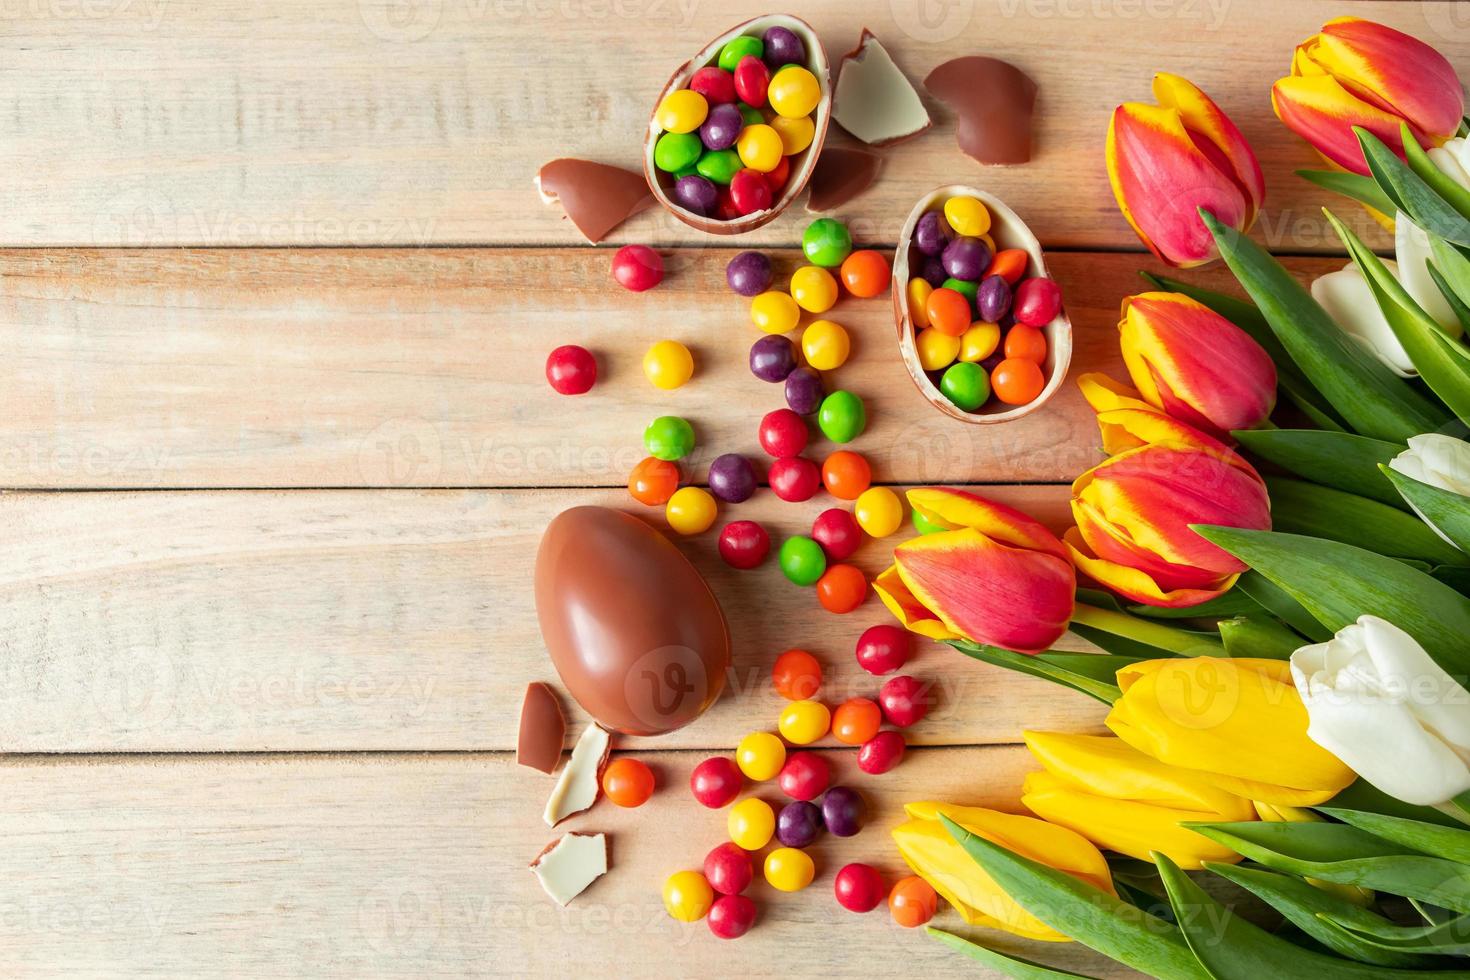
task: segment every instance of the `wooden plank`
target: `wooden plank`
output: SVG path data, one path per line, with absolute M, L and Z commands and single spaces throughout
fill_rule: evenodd
M 888 835 L 907 799 L 936 798 L 1013 808 L 1027 760 L 1023 749 L 919 750 L 882 778 L 856 775 L 848 758 L 835 761 L 840 778 L 860 781 L 874 814 L 859 836 L 814 844 L 819 877 L 804 893 L 782 894 L 759 881 L 750 888 L 762 916 L 753 932 L 733 944 L 712 938 L 703 922 L 681 925 L 665 916 L 658 895 L 663 878 L 676 869 L 698 866 L 707 850 L 724 839 L 725 814 L 700 808 L 687 793 L 688 771 L 700 756 L 681 752 L 652 755 L 662 787 L 644 808 L 621 811 L 604 800 L 560 828 L 610 833 L 610 872 L 564 910 L 551 903 L 524 867 L 554 834 L 539 819 L 550 778 L 515 766 L 507 756 L 405 756 L 99 757 L 5 760 L 0 825 L 10 868 L 25 869 L 25 888 L 8 896 L 0 922 L 0 959 L 11 976 L 368 977 L 589 976 L 633 970 L 654 979 L 709 975 L 712 961 L 723 976 L 849 976 L 983 973 L 918 932 L 897 929 L 883 910 L 859 917 L 836 906 L 830 884 L 837 868 L 850 861 L 869 861 L 893 881 L 904 868 Z M 1076 944 L 1033 944 L 979 929 L 987 941 L 1088 974 L 1111 977 L 1127 974 Z M 964 930 L 956 914 L 945 909 L 935 924 Z
M 537 627 L 530 577 L 540 531 L 555 513 L 577 503 L 632 505 L 625 493 L 605 491 L 11 493 L 0 497 L 0 521 L 7 529 L 7 559 L 0 573 L 0 752 L 512 749 L 522 691 L 530 680 L 556 680 Z M 732 629 L 735 662 L 726 695 L 700 722 L 650 743 L 663 747 L 727 746 L 755 727 L 773 726 L 782 703 L 769 687 L 769 671 L 776 654 L 795 645 L 813 650 L 829 669 L 825 700 L 873 694 L 879 685 L 851 659 L 859 632 L 890 617 L 875 598 L 845 617 L 822 611 L 811 591 L 786 583 L 772 560 L 753 572 L 736 572 L 718 559 L 713 532 L 680 542 L 719 595 Z M 934 682 L 939 705 L 911 734 L 915 742 L 947 744 L 1015 741 L 1021 726 L 1096 726 L 1103 706 L 1040 681 L 983 665 L 925 640 L 909 672 Z M 786 505 L 767 493 L 725 513 L 762 521 L 776 537 L 804 531 L 829 500 Z M 1056 526 L 1067 522 L 1066 488 L 1003 487 L 988 491 Z M 864 545 L 855 560 L 869 575 L 880 570 L 903 533 Z
M 728 249 L 670 252 L 670 275 L 656 291 L 633 295 L 608 284 L 606 251 L 560 250 L 166 250 L 14 251 L 0 253 L 0 385 L 7 393 L 7 411 L 0 416 L 0 486 L 35 488 L 428 486 L 621 486 L 643 452 L 640 433 L 655 416 L 671 413 L 688 417 L 698 429 L 697 473 L 716 454 L 737 451 L 760 457 L 755 433 L 762 414 L 784 404 L 780 390 L 749 375 L 746 352 L 759 333 L 748 322 L 747 303 L 723 284 Z M 870 428 L 852 447 L 867 455 L 883 482 L 1067 482 L 1098 460 L 1093 416 L 1071 383 L 1042 411 L 1000 426 L 966 426 L 938 413 L 913 387 L 898 356 L 888 301 L 846 299 L 829 314 L 853 333 L 854 354 L 828 381 L 866 399 Z M 1121 297 L 1142 290 L 1138 255 L 1059 253 L 1052 257 L 1075 327 L 1073 374 L 1099 369 L 1124 378 L 1114 329 Z M 560 343 L 582 343 L 601 357 L 600 386 L 575 400 L 553 394 L 543 377 L 544 357 Z M 697 378 L 678 392 L 658 392 L 641 377 L 641 353 L 664 336 L 683 339 L 697 355 Z M 1341 260 L 1296 259 L 1291 267 L 1311 276 L 1338 266 Z M 1193 278 L 1224 287 L 1229 275 L 1217 267 Z M 779 283 L 795 265 L 795 252 L 781 252 Z
M 677 64 L 719 31 L 770 8 L 755 0 L 700 5 L 687 0 L 413 0 L 329 0 L 311 4 L 225 0 L 213 3 L 105 2 L 85 4 L 15 3 L 0 29 L 0 173 L 0 243 L 22 245 L 377 245 L 570 243 L 579 239 L 557 210 L 540 205 L 531 178 L 546 159 L 570 155 L 636 167 L 651 102 Z M 937 125 L 927 136 L 890 151 L 881 181 L 848 213 L 866 222 L 868 240 L 889 242 L 920 192 L 956 180 L 976 181 L 1009 201 L 1049 245 L 1138 248 L 1108 191 L 1101 153 L 1109 113 L 1119 101 L 1148 98 L 1150 74 L 1161 69 L 1191 76 L 1231 113 L 1260 155 L 1271 189 L 1262 225 L 1273 246 L 1290 252 L 1338 248 L 1317 207 L 1336 200 L 1290 174 L 1317 161 L 1271 114 L 1268 88 L 1287 70 L 1293 46 L 1344 9 L 1336 3 L 1229 0 L 1087 3 L 1076 0 L 966 0 L 941 7 L 903 0 L 873 8 L 834 0 L 801 5 L 834 59 L 853 46 L 863 25 L 873 27 L 914 81 L 948 58 L 980 52 L 1009 59 L 1040 83 L 1036 156 L 1028 167 L 983 169 L 957 150 L 950 111 L 929 100 Z M 1363 2 L 1351 11 L 1422 36 L 1459 65 L 1470 59 L 1470 38 L 1451 3 Z M 619 231 L 618 240 L 676 243 L 708 240 L 661 213 L 645 214 Z M 796 209 L 749 238 L 753 242 L 794 244 L 806 216 Z

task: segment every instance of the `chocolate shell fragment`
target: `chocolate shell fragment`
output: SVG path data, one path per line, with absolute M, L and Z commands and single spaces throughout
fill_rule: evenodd
M 1031 157 L 1033 115 L 1037 92 L 1036 83 L 1014 66 L 1001 60 L 982 56 L 968 56 L 949 61 L 935 68 L 923 82 L 928 91 L 954 111 L 956 118 L 956 138 L 961 150 L 982 164 L 1015 164 L 1028 162 Z
M 572 158 L 560 158 L 543 165 L 534 181 L 544 203 L 559 202 L 567 216 L 590 243 L 597 243 L 628 218 L 652 206 L 654 199 L 644 176 L 639 173 L 600 163 Z
M 836 209 L 865 191 L 875 180 L 883 162 L 879 154 L 866 150 L 828 145 L 823 150 L 809 182 L 810 193 L 806 208 L 809 212 L 823 212 Z
M 517 763 L 549 774 L 554 771 L 561 755 L 565 736 L 566 726 L 557 697 L 545 683 L 535 682 L 528 685 L 523 700 L 520 716 L 517 749 Z
M 931 119 L 913 86 L 876 37 L 865 27 L 857 47 L 842 58 L 834 96 L 833 119 L 845 130 L 869 145 L 886 146 L 912 138 L 930 128 Z

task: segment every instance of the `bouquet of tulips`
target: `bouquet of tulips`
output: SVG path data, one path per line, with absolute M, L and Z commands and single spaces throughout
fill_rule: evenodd
M 1329 211 L 1352 263 L 1305 287 L 1247 235 L 1265 190 L 1252 149 L 1219 106 L 1184 78 L 1158 76 L 1155 105 L 1120 105 L 1108 130 L 1107 163 L 1122 213 L 1158 258 L 1180 269 L 1223 258 L 1246 298 L 1215 293 L 1172 278 L 1148 276 L 1152 290 L 1124 299 L 1119 329 L 1128 382 L 1093 374 L 1077 379 L 1099 422 L 1104 459 L 1072 484 L 1072 527 L 1061 538 L 1023 513 L 961 490 L 911 490 L 909 503 L 934 531 L 900 545 L 874 589 L 903 625 L 973 657 L 1071 687 L 1109 704 L 1106 735 L 1024 732 L 1039 769 L 1020 788 L 1027 816 L 933 801 L 913 802 L 893 836 L 903 858 L 969 922 L 1044 941 L 1075 940 L 1133 968 L 1161 978 L 1470 976 L 1470 416 L 1470 157 L 1461 87 L 1452 67 L 1428 45 L 1381 25 L 1344 17 L 1301 45 L 1272 98 L 1279 118 L 1319 150 L 1333 169 L 1304 175 L 1359 202 L 1395 233 L 1396 262 L 1381 260 Z M 1018 978 L 1071 976 L 937 929 L 930 932 L 967 955 Z M 1101 654 L 1051 650 L 1067 629 L 1099 646 Z M 1252 895 L 1278 915 L 1241 917 L 1236 906 Z

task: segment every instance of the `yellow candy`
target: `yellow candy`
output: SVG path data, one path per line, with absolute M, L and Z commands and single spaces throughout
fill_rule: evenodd
M 778 115 L 789 118 L 808 115 L 815 109 L 821 97 L 820 85 L 812 72 L 798 65 L 787 65 L 776 72 L 770 81 L 767 93 L 768 102 Z
M 917 353 L 922 368 L 926 371 L 938 371 L 952 363 L 960 353 L 962 338 L 945 334 L 932 327 L 921 330 L 915 338 Z
M 777 736 L 768 732 L 753 732 L 744 737 L 737 746 L 736 757 L 737 765 L 747 777 L 757 782 L 772 779 L 778 774 L 785 761 L 785 746 Z
M 827 320 L 816 320 L 806 327 L 802 335 L 802 348 L 805 359 L 811 368 L 821 371 L 834 370 L 842 365 L 849 356 L 851 343 L 847 331 L 837 323 Z
M 901 526 L 904 515 L 903 505 L 896 493 L 888 487 L 869 487 L 857 498 L 854 508 L 854 516 L 861 529 L 871 537 L 881 538 L 892 534 Z
M 727 817 L 727 832 L 732 842 L 746 851 L 755 851 L 765 846 L 773 836 L 775 828 L 775 816 L 771 806 L 761 799 L 751 797 L 743 800 L 733 806 Z
M 922 277 L 915 276 L 908 282 L 908 302 L 910 319 L 916 329 L 923 330 L 929 326 L 927 311 L 927 301 L 933 290 L 932 284 Z
M 998 324 L 981 321 L 977 321 L 960 337 L 959 360 L 969 362 L 979 362 L 990 356 L 996 349 L 999 344 L 1001 333 Z
M 714 900 L 713 889 L 703 875 L 698 872 L 686 870 L 673 873 L 666 879 L 662 892 L 663 901 L 668 914 L 677 921 L 692 922 L 704 918 Z
M 657 109 L 655 121 L 659 128 L 672 133 L 690 133 L 697 129 L 706 119 L 708 112 L 708 104 L 704 96 L 697 92 L 687 89 L 682 89 L 671 93 L 664 98 Z
M 741 160 L 747 167 L 763 173 L 772 171 L 779 165 L 783 154 L 783 138 L 772 126 L 761 124 L 744 126 L 737 139 L 736 150 Z
M 785 333 L 796 327 L 800 318 L 800 310 L 794 298 L 787 293 L 776 291 L 768 291 L 755 296 L 752 301 L 750 312 L 752 322 L 764 332 L 772 334 Z
M 650 346 L 643 360 L 643 370 L 647 379 L 656 387 L 665 390 L 677 389 L 689 380 L 693 371 L 693 360 L 690 351 L 681 343 L 671 340 L 662 340 Z
M 956 233 L 962 236 L 975 237 L 985 235 L 989 230 L 991 223 L 991 217 L 985 206 L 978 199 L 967 196 L 958 196 L 947 199 L 943 208 L 944 217 Z
M 774 850 L 767 855 L 764 864 L 764 875 L 770 885 L 780 891 L 789 892 L 799 891 L 809 885 L 814 877 L 814 864 L 812 858 L 805 852 L 797 848 L 783 847 Z
M 830 309 L 835 303 L 838 297 L 838 288 L 836 280 L 830 272 L 820 266 L 808 265 L 800 268 L 793 273 L 790 285 L 790 293 L 801 308 L 814 313 L 822 313 Z
M 769 125 L 779 133 L 783 146 L 783 154 L 789 156 L 799 153 L 804 150 L 812 143 L 815 132 L 815 125 L 810 116 L 787 117 L 777 115 Z
M 712 525 L 717 515 L 717 504 L 710 493 L 700 487 L 688 486 L 675 491 L 666 503 L 666 519 L 671 529 L 682 535 L 692 535 L 702 533 Z
M 791 702 L 782 710 L 778 722 L 778 727 L 782 736 L 789 742 L 799 745 L 806 745 L 816 741 L 826 734 L 830 725 L 830 712 L 826 705 L 814 700 L 801 700 Z

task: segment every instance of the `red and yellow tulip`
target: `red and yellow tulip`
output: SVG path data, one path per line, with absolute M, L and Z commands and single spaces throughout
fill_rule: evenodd
M 1255 154 L 1233 122 L 1205 93 L 1181 76 L 1161 73 L 1154 77 L 1153 90 L 1158 105 L 1130 102 L 1116 107 L 1110 123 L 1106 147 L 1106 162 L 1111 185 L 1120 209 L 1141 240 L 1159 259 L 1177 267 L 1193 267 L 1211 260 L 1216 254 L 1213 238 L 1198 216 L 1198 208 L 1206 208 L 1222 222 L 1243 232 L 1251 228 L 1265 194 L 1264 179 Z
M 1429 44 L 1384 25 L 1354 17 L 1342 17 L 1326 22 L 1321 31 L 1296 47 L 1289 76 L 1278 80 L 1272 88 L 1273 107 L 1278 118 L 1333 164 L 1361 174 L 1369 173 L 1353 128 L 1361 125 L 1402 156 L 1401 120 L 1421 144 L 1437 146 L 1456 133 L 1465 111 L 1461 83 L 1449 61 Z
M 891 612 L 911 631 L 939 640 L 962 639 L 1032 654 L 1048 647 L 1064 634 L 1074 608 L 1075 574 L 1066 548 L 1045 526 L 1017 510 L 961 490 L 926 488 L 908 491 L 909 504 L 930 523 L 946 529 L 907 541 L 894 548 L 894 563 L 873 582 L 874 589 Z
M 1221 442 L 1157 410 L 1125 407 L 1099 413 L 1098 420 L 1109 459 L 1080 476 L 1072 485 L 1072 513 L 1077 526 L 1064 536 L 1078 570 L 1131 600 L 1155 606 L 1182 607 L 1195 605 L 1227 591 L 1246 566 L 1190 529 L 1192 523 L 1269 530 L 1269 503 L 1264 483 L 1251 465 Z
M 1077 382 L 1094 410 L 1101 412 L 1115 408 L 1151 406 L 1225 441 L 1230 430 L 1254 428 L 1267 419 L 1276 403 L 1276 371 L 1270 357 L 1250 335 L 1217 313 L 1181 293 L 1149 292 L 1124 299 L 1119 327 L 1122 354 L 1135 389 L 1129 389 L 1100 374 L 1084 374 Z

